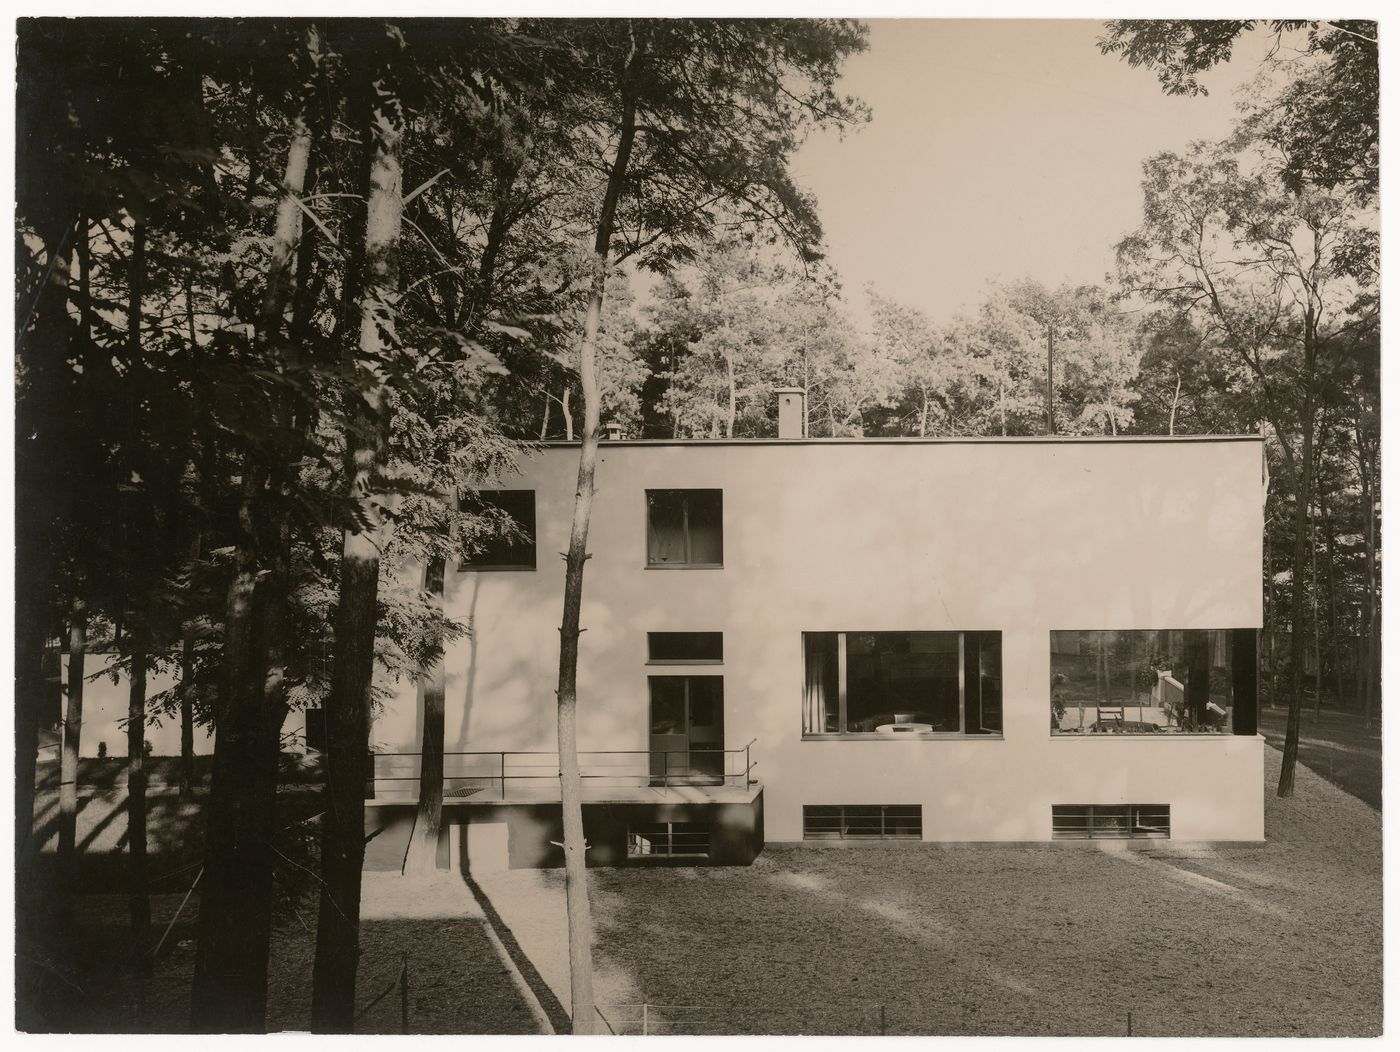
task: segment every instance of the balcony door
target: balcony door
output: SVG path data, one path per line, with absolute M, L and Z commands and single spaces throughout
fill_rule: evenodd
M 723 676 L 650 676 L 649 680 L 650 700 L 650 780 L 653 785 L 716 785 L 724 782 L 723 706 Z

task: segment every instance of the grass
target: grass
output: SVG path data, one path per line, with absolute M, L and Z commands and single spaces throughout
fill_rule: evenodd
M 1379 814 L 1303 769 L 1293 799 L 1267 798 L 1264 844 L 1076 843 L 997 845 L 894 844 L 769 846 L 752 868 L 596 870 L 590 875 L 598 940 L 598 999 L 615 1030 L 638 1030 L 641 1003 L 664 1006 L 647 1010 L 652 1032 L 875 1034 L 890 1034 L 1124 1035 L 1132 1012 L 1134 1034 L 1162 1036 L 1373 1036 L 1381 1029 L 1381 827 Z M 509 872 L 477 877 L 496 909 L 562 1001 L 567 1002 L 561 875 L 555 872 Z M 1269 749 L 1266 778 L 1276 783 L 1279 755 Z
M 1314 717 L 1312 707 L 1305 703 L 1300 718 L 1299 761 L 1314 772 L 1378 810 L 1382 807 L 1381 722 L 1377 717 L 1369 730 L 1360 714 L 1324 708 L 1318 717 Z M 1287 719 L 1287 709 L 1265 707 L 1260 710 L 1260 731 L 1277 750 L 1283 748 Z
M 1258 844 L 1139 843 L 770 845 L 751 868 L 596 869 L 589 875 L 597 934 L 597 989 L 604 1016 L 620 1033 L 640 1030 L 643 1001 L 651 1033 L 730 1033 L 1101 1035 L 1138 1035 L 1376 1035 L 1381 1027 L 1381 815 L 1304 767 L 1289 801 L 1274 797 L 1280 754 L 1266 749 L 1266 843 Z M 455 877 L 413 885 L 383 874 L 366 874 L 358 1003 L 365 1007 L 395 981 L 406 954 L 409 967 L 409 1031 L 416 1033 L 536 1033 L 542 1007 L 557 1029 L 567 1026 L 568 983 L 561 873 L 552 870 L 477 874 L 481 902 Z M 89 894 L 78 899 L 81 964 L 49 982 L 50 999 L 21 1004 L 20 1028 L 66 1031 L 178 1032 L 186 1027 L 198 896 L 187 906 L 151 979 L 138 986 L 122 965 L 127 939 L 126 902 L 120 894 Z M 283 889 L 269 968 L 269 1027 L 276 1031 L 308 1028 L 315 894 L 292 896 Z M 120 801 L 104 792 L 89 800 L 79 827 L 94 833 L 90 849 L 114 864 L 105 888 L 120 889 Z M 157 934 L 170 922 L 193 873 L 169 867 L 152 904 Z M 396 1034 L 402 1025 L 396 988 L 364 1013 L 357 1031 Z M 42 972 L 43 949 L 20 945 L 21 974 Z M 172 802 L 170 844 L 178 845 L 191 817 Z

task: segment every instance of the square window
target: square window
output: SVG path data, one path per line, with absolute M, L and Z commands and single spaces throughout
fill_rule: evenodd
M 693 489 L 689 490 L 647 490 L 647 566 L 652 567 L 719 567 L 723 564 L 722 489 Z
M 534 570 L 536 566 L 536 529 L 535 492 L 531 490 L 481 490 L 462 499 L 461 506 L 463 511 L 482 516 L 484 520 L 482 532 L 474 541 L 475 553 L 460 564 L 460 570 Z

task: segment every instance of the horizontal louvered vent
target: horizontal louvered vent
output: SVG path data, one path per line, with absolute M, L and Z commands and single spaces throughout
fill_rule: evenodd
M 709 857 L 711 836 L 709 826 L 693 823 L 655 823 L 628 828 L 628 857 L 640 858 Z
M 803 810 L 803 840 L 847 839 L 872 840 L 877 839 L 922 840 L 922 812 L 921 805 L 804 805 Z
M 1163 804 L 1123 804 L 1119 805 L 1052 805 L 1052 836 L 1056 839 L 1105 839 L 1168 838 L 1170 834 L 1170 807 Z

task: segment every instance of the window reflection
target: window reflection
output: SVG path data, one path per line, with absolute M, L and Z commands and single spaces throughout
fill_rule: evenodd
M 1052 631 L 1051 636 L 1051 729 L 1056 734 L 1109 733 L 1231 733 L 1235 703 L 1230 631 L 1220 630 L 1153 630 L 1145 631 Z

